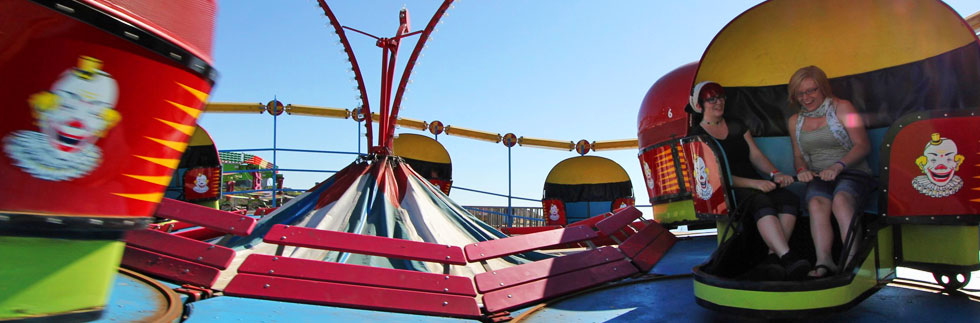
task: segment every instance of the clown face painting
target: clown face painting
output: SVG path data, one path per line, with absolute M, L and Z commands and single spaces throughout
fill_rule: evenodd
M 709 173 L 704 161 L 700 156 L 694 156 L 694 171 L 696 190 L 696 195 L 703 200 L 709 200 L 713 193 L 713 189 L 708 179 Z
M 645 161 L 641 161 L 643 173 L 644 175 L 647 187 L 649 190 L 653 190 L 654 186 L 654 182 L 650 168 L 647 162 Z
M 560 218 L 559 211 L 557 205 L 553 204 L 552 204 L 549 210 L 549 219 L 553 221 L 558 221 Z
M 916 164 L 923 173 L 913 179 L 912 184 L 917 191 L 925 195 L 936 198 L 946 197 L 956 193 L 963 185 L 962 179 L 954 174 L 966 158 L 958 153 L 957 146 L 953 141 L 947 138 L 942 138 L 939 133 L 933 133 L 930 140 L 926 145 L 922 155 L 915 160 Z
M 118 98 L 118 89 L 116 81 L 107 73 L 101 70 L 102 61 L 83 55 L 79 60 L 78 65 L 62 73 L 49 90 L 34 94 L 28 100 L 40 131 L 21 130 L 13 132 L 4 139 L 4 149 L 7 154 L 21 169 L 37 178 L 53 181 L 64 181 L 84 176 L 101 163 L 101 150 L 94 144 L 101 138 L 120 120 L 120 115 L 114 108 Z
M 209 189 L 207 184 L 208 184 L 207 176 L 203 174 L 198 174 L 196 178 L 195 179 L 195 185 L 192 189 L 194 192 L 201 193 L 201 194 L 206 193 Z

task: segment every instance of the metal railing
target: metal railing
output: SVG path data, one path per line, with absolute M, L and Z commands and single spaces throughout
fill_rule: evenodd
M 507 206 L 464 206 L 469 212 L 482 221 L 496 228 L 511 226 L 512 227 L 522 227 L 541 226 L 545 225 L 545 221 L 542 207 L 510 207 L 514 215 L 507 215 Z

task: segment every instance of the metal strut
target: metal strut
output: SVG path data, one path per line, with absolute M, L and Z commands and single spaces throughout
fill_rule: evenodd
M 368 152 L 376 154 L 387 155 L 391 154 L 395 125 L 398 119 L 398 113 L 407 83 L 417 60 L 427 40 L 454 0 L 444 0 L 442 4 L 436 11 L 425 28 L 421 31 L 409 32 L 410 26 L 410 21 L 407 9 L 401 9 L 399 16 L 400 23 L 394 37 L 388 38 L 380 38 L 356 29 L 341 25 L 324 0 L 317 0 L 338 35 L 350 62 L 353 70 L 362 102 L 361 110 L 365 117 L 367 132 Z M 377 39 L 376 45 L 382 48 L 381 88 L 379 109 L 380 109 L 377 144 L 373 144 L 372 116 L 362 75 L 344 29 L 350 30 Z M 403 72 L 392 103 L 392 89 L 394 85 L 394 71 L 401 39 L 420 33 L 420 37 L 409 59 Z

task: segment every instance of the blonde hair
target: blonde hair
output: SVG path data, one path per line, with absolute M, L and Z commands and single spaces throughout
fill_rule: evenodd
M 791 77 L 788 86 L 788 100 L 791 107 L 797 108 L 801 106 L 801 105 L 795 96 L 802 82 L 807 78 L 812 78 L 817 84 L 820 90 L 825 97 L 833 97 L 832 90 L 825 72 L 818 67 L 812 65 L 798 69 Z

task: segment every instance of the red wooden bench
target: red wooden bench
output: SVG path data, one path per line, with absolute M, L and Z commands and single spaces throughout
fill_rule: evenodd
M 590 240 L 595 246 L 613 245 L 618 244 L 631 235 L 637 232 L 634 228 L 642 228 L 644 224 L 642 221 L 636 221 L 630 226 L 626 226 L 611 235 L 600 231 L 598 237 Z M 618 209 L 613 212 L 610 212 L 594 216 L 584 220 L 569 224 L 568 227 L 581 226 L 595 227 L 597 223 L 611 217 L 621 209 Z M 579 247 L 586 247 L 586 245 L 580 243 Z
M 638 219 L 642 219 L 642 213 L 634 208 L 627 208 L 613 216 L 596 223 L 596 228 L 602 233 L 610 237 L 618 243 L 618 247 L 626 257 L 630 258 L 633 264 L 642 272 L 649 272 L 652 268 L 663 256 L 669 248 L 673 246 L 678 239 L 665 228 L 658 223 L 651 221 L 633 222 Z M 631 234 L 623 242 L 617 238 L 618 234 Z M 639 226 L 639 228 L 629 228 L 629 223 L 633 226 Z
M 264 238 L 265 242 L 281 245 L 276 256 L 251 254 L 238 269 L 238 273 L 224 290 L 225 295 L 249 297 L 326 305 L 467 318 L 479 318 L 482 314 L 475 298 L 476 292 L 469 277 L 451 275 L 293 258 L 281 256 L 284 245 L 439 263 L 443 264 L 447 273 L 449 265 L 463 265 L 467 264 L 460 247 L 389 238 L 282 225 L 274 225 Z
M 611 247 L 596 248 L 573 254 L 495 270 L 487 266 L 486 260 L 559 245 L 591 240 L 598 237 L 598 233 L 589 226 L 572 226 L 565 228 L 471 244 L 463 248 L 469 262 L 481 262 L 488 271 L 474 276 L 474 281 L 479 291 L 483 293 L 483 302 L 487 312 L 494 313 L 512 309 L 553 297 L 592 287 L 607 282 L 624 278 L 639 272 L 622 253 Z M 610 218 L 617 218 L 618 213 L 640 212 L 634 208 L 621 210 Z
M 234 250 L 224 247 L 182 236 L 151 229 L 128 231 L 125 240 L 127 244 L 121 265 L 139 272 L 163 278 L 176 283 L 187 284 L 209 288 L 215 283 L 221 270 L 226 269 L 235 256 Z M 185 202 L 165 198 L 160 204 L 155 215 L 201 226 L 208 229 L 236 235 L 248 235 L 254 228 L 257 222 L 253 218 Z

